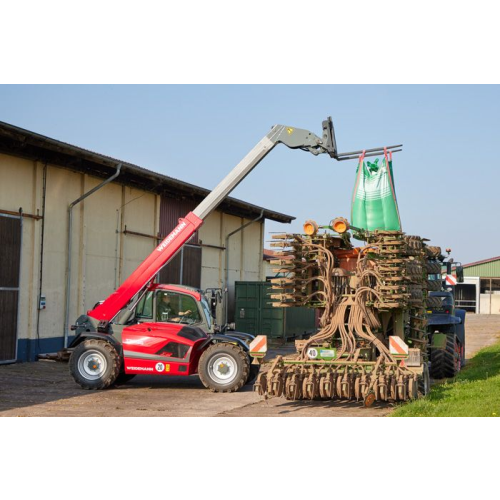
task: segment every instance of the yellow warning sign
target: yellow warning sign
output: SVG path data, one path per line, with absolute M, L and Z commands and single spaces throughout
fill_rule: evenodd
M 290 136 L 292 133 L 293 133 L 294 129 L 290 127 L 288 129 L 287 127 L 287 131 Z
M 170 372 L 170 364 L 166 364 L 165 367 L 165 372 Z

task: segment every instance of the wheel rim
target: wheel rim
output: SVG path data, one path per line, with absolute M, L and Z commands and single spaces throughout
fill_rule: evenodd
M 217 383 L 222 385 L 226 385 L 231 383 L 236 377 L 238 372 L 236 361 L 231 357 L 227 355 L 220 355 L 213 357 L 209 364 L 209 375 L 212 380 Z
M 93 381 L 99 379 L 103 376 L 106 371 L 107 367 L 107 361 L 103 354 L 98 351 L 93 350 L 89 350 L 84 353 L 78 360 L 78 371 L 85 379 Z

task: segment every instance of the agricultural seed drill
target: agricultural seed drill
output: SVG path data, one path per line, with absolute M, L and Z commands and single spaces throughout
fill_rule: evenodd
M 278 275 L 273 281 L 273 305 L 277 307 L 313 307 L 322 310 L 319 331 L 309 339 L 296 342 L 297 354 L 276 358 L 268 371 L 260 373 L 254 388 L 262 395 L 278 397 L 283 396 L 290 400 L 307 399 L 350 399 L 363 400 L 366 407 L 376 401 L 403 401 L 427 394 L 429 390 L 429 374 L 427 358 L 426 303 L 429 288 L 433 287 L 427 276 L 435 271 L 431 264 L 439 248 L 427 246 L 424 239 L 418 236 L 408 236 L 400 231 L 365 231 L 351 227 L 346 219 L 336 218 L 329 225 L 319 227 L 313 220 L 304 223 L 304 234 L 275 234 L 271 244 L 276 250 L 275 271 Z M 356 239 L 366 242 L 365 246 L 356 249 L 352 244 L 349 229 L 353 229 Z

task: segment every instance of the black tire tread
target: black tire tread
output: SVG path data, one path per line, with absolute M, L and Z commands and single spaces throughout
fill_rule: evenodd
M 427 300 L 427 307 L 430 308 L 437 308 L 441 307 L 442 303 L 440 298 L 438 297 L 432 296 L 428 296 L 426 300 Z
M 456 334 L 447 334 L 446 349 L 433 349 L 431 355 L 431 376 L 436 379 L 451 378 L 456 376 L 457 372 L 455 369 L 454 356 L 455 358 L 455 350 Z
M 103 340 L 92 339 L 88 339 L 79 344 L 72 353 L 69 363 L 70 372 L 75 380 L 83 389 L 90 390 L 102 390 L 107 388 L 114 384 L 120 373 L 121 361 L 119 354 L 116 350 L 110 343 Z M 109 354 L 111 369 L 106 378 L 94 382 L 88 381 L 79 375 L 77 366 L 79 354 L 90 348 L 93 348 L 97 350 L 102 349 Z
M 250 374 L 250 364 L 248 355 L 242 348 L 236 345 L 227 343 L 214 343 L 204 351 L 200 358 L 198 372 L 200 379 L 204 386 L 212 392 L 219 392 L 224 393 L 235 392 L 242 388 L 248 381 Z M 205 375 L 204 370 L 200 369 L 214 353 L 222 347 L 227 348 L 235 358 L 239 358 L 243 364 L 243 369 L 238 380 L 234 383 L 226 388 L 214 387 L 213 382 L 208 375 Z

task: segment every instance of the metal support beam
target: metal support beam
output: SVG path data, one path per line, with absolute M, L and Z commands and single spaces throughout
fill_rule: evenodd
M 116 172 L 110 177 L 71 203 L 68 208 L 68 245 L 67 250 L 66 293 L 65 318 L 64 327 L 64 348 L 68 348 L 68 338 L 69 316 L 71 289 L 71 283 L 72 261 L 71 257 L 72 245 L 72 211 L 75 205 L 76 205 L 94 193 L 119 176 L 122 165 L 121 163 L 116 166 Z
M 264 210 L 262 210 L 260 215 L 256 218 L 248 222 L 242 226 L 228 234 L 225 239 L 225 287 L 226 291 L 225 310 L 224 314 L 225 316 L 225 323 L 227 326 L 228 320 L 228 296 L 227 289 L 228 291 L 229 271 L 229 238 L 235 234 L 245 229 L 245 228 L 258 221 L 261 220 L 264 214 Z

